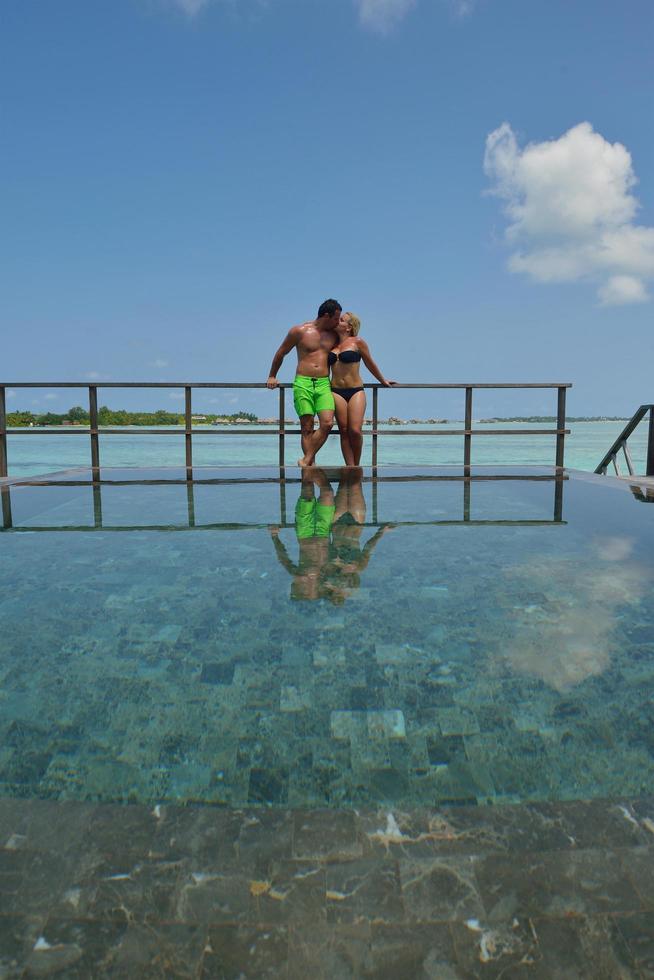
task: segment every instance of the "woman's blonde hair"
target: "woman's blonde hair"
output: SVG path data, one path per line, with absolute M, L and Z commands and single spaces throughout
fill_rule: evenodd
M 352 329 L 352 335 L 357 336 L 360 330 L 361 324 L 360 318 L 351 312 L 347 312 L 343 315 L 349 317 L 349 322 Z

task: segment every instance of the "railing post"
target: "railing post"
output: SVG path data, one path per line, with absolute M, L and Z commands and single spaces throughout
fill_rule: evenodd
M 372 520 L 375 525 L 378 523 L 378 483 L 376 471 L 375 471 L 372 477 Z
M 558 431 L 556 439 L 556 468 L 564 468 L 564 435 L 561 430 L 565 429 L 566 413 L 566 387 L 558 387 L 558 394 L 557 419 L 557 429 Z
M 97 386 L 89 386 L 89 418 L 91 449 L 91 464 L 94 477 L 99 474 L 100 461 L 99 452 L 98 419 L 97 396 Z
M 186 460 L 187 480 L 192 480 L 193 476 L 192 469 L 193 464 L 192 449 L 192 409 L 191 386 L 185 386 L 185 454 Z
M 285 390 L 283 386 L 279 386 L 279 465 L 280 469 L 283 469 L 285 465 Z
M 11 491 L 10 485 L 3 485 L 0 489 L 0 495 L 2 499 L 2 508 L 3 528 L 6 530 L 13 528 L 10 489 Z
M 554 510 L 554 521 L 560 523 L 562 520 L 563 490 L 563 479 L 561 475 L 558 475 L 555 479 Z
M 287 511 L 286 500 L 286 485 L 285 478 L 280 476 L 279 487 L 280 526 L 284 527 L 287 522 L 286 515 Z
M 465 422 L 464 427 L 467 432 L 472 428 L 472 387 L 466 387 L 465 406 Z M 467 434 L 464 437 L 464 466 L 469 467 L 471 463 L 471 435 Z
M 463 518 L 464 522 L 470 522 L 471 493 L 471 480 L 469 474 L 464 477 L 463 486 Z
M 94 526 L 97 530 L 102 528 L 102 505 L 101 486 L 99 482 L 94 482 L 92 490 L 93 494 Z
M 373 427 L 372 444 L 372 466 L 374 470 L 377 466 L 378 450 L 377 442 L 378 438 L 377 434 L 378 424 L 378 389 L 376 385 L 373 389 L 373 416 L 372 423 Z
M 7 477 L 8 473 L 7 448 L 7 444 L 6 425 L 7 421 L 6 416 L 6 390 L 4 386 L 0 386 L 0 478 Z
M 648 434 L 648 443 L 646 467 L 646 476 L 654 476 L 654 405 L 650 405 L 650 412 Z
M 625 439 L 622 444 L 622 448 L 629 475 L 634 476 L 635 472 L 632 459 L 631 454 L 629 450 L 627 440 Z
M 194 485 L 192 481 L 187 481 L 186 487 L 187 493 L 187 501 L 188 523 L 188 527 L 195 527 L 195 513 L 194 490 Z

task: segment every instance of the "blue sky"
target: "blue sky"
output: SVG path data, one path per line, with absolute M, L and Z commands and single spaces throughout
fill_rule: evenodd
M 654 292 L 654 145 L 652 137 L 654 8 L 649 0 L 466 0 L 114 0 L 106 2 L 5 0 L 0 14 L 1 380 L 265 380 L 274 350 L 290 325 L 312 317 L 321 300 L 332 295 L 363 318 L 362 333 L 385 374 L 400 381 L 572 381 L 571 414 L 629 413 L 652 396 L 652 299 Z M 389 413 L 460 416 L 460 397 L 392 392 Z M 273 395 L 247 393 L 196 397 L 197 409 L 274 413 Z M 486 395 L 477 414 L 555 411 L 554 396 Z M 101 402 L 126 407 L 180 406 L 169 394 L 101 393 Z M 65 408 L 82 397 L 42 391 L 11 396 L 9 406 Z M 291 381 L 294 361 L 288 358 L 280 376 Z

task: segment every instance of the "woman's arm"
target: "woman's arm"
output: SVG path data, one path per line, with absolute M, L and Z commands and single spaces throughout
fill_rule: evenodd
M 362 571 L 366 568 L 371 557 L 375 547 L 387 531 L 392 530 L 394 525 L 390 524 L 385 524 L 384 526 L 380 527 L 370 539 L 365 544 L 361 551 L 359 570 Z
M 396 382 L 388 380 L 385 378 L 373 359 L 370 353 L 368 345 L 363 339 L 358 337 L 357 340 L 357 345 L 362 357 L 363 362 L 372 375 L 383 385 L 388 387 L 396 384 Z

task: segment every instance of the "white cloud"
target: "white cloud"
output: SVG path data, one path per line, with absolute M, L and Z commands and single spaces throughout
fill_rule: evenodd
M 211 4 L 215 0 L 167 0 L 190 18 L 194 17 Z M 248 6 L 248 8 L 254 6 L 255 10 L 261 8 L 265 8 L 270 0 L 253 0 Z M 241 9 L 246 7 L 245 0 L 222 0 L 223 4 L 229 2 L 234 9 L 237 3 Z
M 169 397 L 174 400 L 181 400 L 185 398 L 184 392 L 180 391 L 173 391 L 169 393 Z
M 85 373 L 84 377 L 89 380 L 96 380 L 100 379 L 101 375 L 98 372 L 94 371 L 90 371 Z
M 151 362 L 150 361 L 148 366 L 158 368 L 163 368 L 168 366 L 168 361 L 162 358 L 157 358 Z
M 173 0 L 176 6 L 189 16 L 192 17 L 199 13 L 201 9 L 208 5 L 209 0 Z
M 48 401 L 52 401 L 57 399 L 59 394 L 55 393 L 46 393 L 44 396 L 44 400 Z
M 12 389 L 7 389 L 6 392 L 6 398 L 8 399 L 16 397 L 16 390 Z
M 464 19 L 472 14 L 476 0 L 449 0 L 450 7 L 451 7 L 455 16 L 461 19 Z
M 492 182 L 491 192 L 505 201 L 505 212 L 509 220 L 505 236 L 514 250 L 509 259 L 510 271 L 525 273 L 538 282 L 570 282 L 584 279 L 597 283 L 600 302 L 605 305 L 647 301 L 646 281 L 654 276 L 654 228 L 633 224 L 640 204 L 631 191 L 637 182 L 628 150 L 620 143 L 611 144 L 587 122 L 582 122 L 557 139 L 528 145 L 522 150 L 510 125 L 505 122 L 487 137 L 483 169 Z
M 592 548 L 598 559 L 601 560 L 617 562 L 623 562 L 631 558 L 635 547 L 635 539 L 629 537 L 611 536 L 608 535 L 597 538 L 592 544 Z
M 388 34 L 413 8 L 417 7 L 418 0 L 353 0 L 363 27 L 381 34 Z M 203 10 L 211 4 L 214 0 L 168 0 L 190 18 L 194 18 Z M 472 13 L 476 0 L 445 0 L 456 18 L 464 19 Z M 258 0 L 260 6 L 265 6 L 269 0 Z
M 382 34 L 387 33 L 415 7 L 417 0 L 353 0 L 358 10 L 360 22 L 365 27 Z
M 504 575 L 515 585 L 539 592 L 560 607 L 556 614 L 547 609 L 547 603 L 512 604 L 505 611 L 507 630 L 499 656 L 509 662 L 516 672 L 537 677 L 559 692 L 569 691 L 592 676 L 600 675 L 609 667 L 619 631 L 619 611 L 626 606 L 637 607 L 646 588 L 647 574 L 632 559 L 632 541 L 615 537 L 595 539 L 586 554 L 580 554 L 576 562 L 541 556 L 536 560 L 506 569 Z
M 645 302 L 650 298 L 642 281 L 632 276 L 620 275 L 611 277 L 608 281 L 598 289 L 598 294 L 602 305 L 621 305 L 631 303 L 640 303 Z

